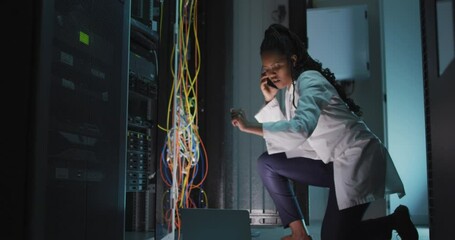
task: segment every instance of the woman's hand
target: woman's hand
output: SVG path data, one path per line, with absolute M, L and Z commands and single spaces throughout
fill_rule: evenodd
M 231 109 L 231 121 L 232 125 L 239 128 L 239 130 L 244 131 L 247 129 L 247 120 L 246 120 L 244 111 L 241 109 Z
M 260 123 L 255 123 L 247 121 L 244 111 L 241 109 L 231 109 L 231 122 L 233 126 L 238 127 L 240 131 L 247 133 L 254 134 L 259 136 L 263 136 L 262 124 Z
M 267 84 L 267 79 L 269 79 L 271 77 L 265 74 L 263 74 L 261 75 L 260 84 L 260 88 L 264 96 L 264 98 L 267 104 L 269 102 L 274 99 L 277 93 L 278 93 L 279 89 L 272 87 Z

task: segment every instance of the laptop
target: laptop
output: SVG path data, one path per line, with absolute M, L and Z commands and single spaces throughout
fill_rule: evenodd
M 185 208 L 179 209 L 181 220 L 181 240 L 251 240 L 251 232 L 249 211 L 245 210 L 219 209 L 201 208 Z

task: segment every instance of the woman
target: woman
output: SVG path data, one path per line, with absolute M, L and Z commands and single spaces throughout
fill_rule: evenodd
M 334 74 L 320 63 L 311 58 L 299 38 L 285 27 L 274 23 L 266 30 L 260 49 L 263 71 L 260 81 L 260 87 L 265 99 L 265 104 L 255 116 L 257 122 L 247 121 L 243 110 L 231 110 L 232 125 L 244 132 L 261 136 L 265 139 L 267 151 L 258 158 L 258 170 L 264 185 L 274 201 L 284 227 L 290 227 L 292 234 L 281 239 L 286 240 L 304 240 L 311 239 L 307 230 L 298 204 L 289 184 L 289 179 L 305 184 L 329 188 L 329 197 L 321 231 L 321 240 L 334 239 L 340 240 L 349 239 L 391 239 L 392 230 L 396 230 L 403 240 L 411 240 L 418 239 L 418 233 L 409 216 L 408 208 L 401 205 L 389 216 L 362 221 L 362 218 L 370 203 L 387 195 L 396 193 L 401 199 L 405 194 L 403 185 L 385 146 L 360 118 L 360 108 L 350 99 L 346 95 L 335 80 Z M 284 89 L 285 112 L 281 111 L 279 102 L 276 97 L 280 89 Z

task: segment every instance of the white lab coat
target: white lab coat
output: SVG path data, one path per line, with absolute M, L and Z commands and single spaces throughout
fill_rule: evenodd
M 303 157 L 321 160 L 325 163 L 333 162 L 335 190 L 338 206 L 340 210 L 379 199 L 384 198 L 386 194 L 397 193 L 400 199 L 405 195 L 404 187 L 391 158 L 383 143 L 370 130 L 362 120 L 349 110 L 347 106 L 339 96 L 336 90 L 319 72 L 311 70 L 302 73 L 296 81 L 295 101 L 297 109 L 292 105 L 293 93 L 293 86 L 287 87 L 285 95 L 285 115 L 281 110 L 279 102 L 276 98 L 262 107 L 255 117 L 258 122 L 263 123 L 263 136 L 266 142 L 267 150 L 269 154 L 284 152 L 288 158 L 297 157 Z

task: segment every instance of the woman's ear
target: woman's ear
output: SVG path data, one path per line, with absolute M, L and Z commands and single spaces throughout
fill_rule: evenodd
M 292 60 L 293 67 L 295 67 L 297 60 L 297 55 L 293 54 L 291 57 L 291 62 Z

